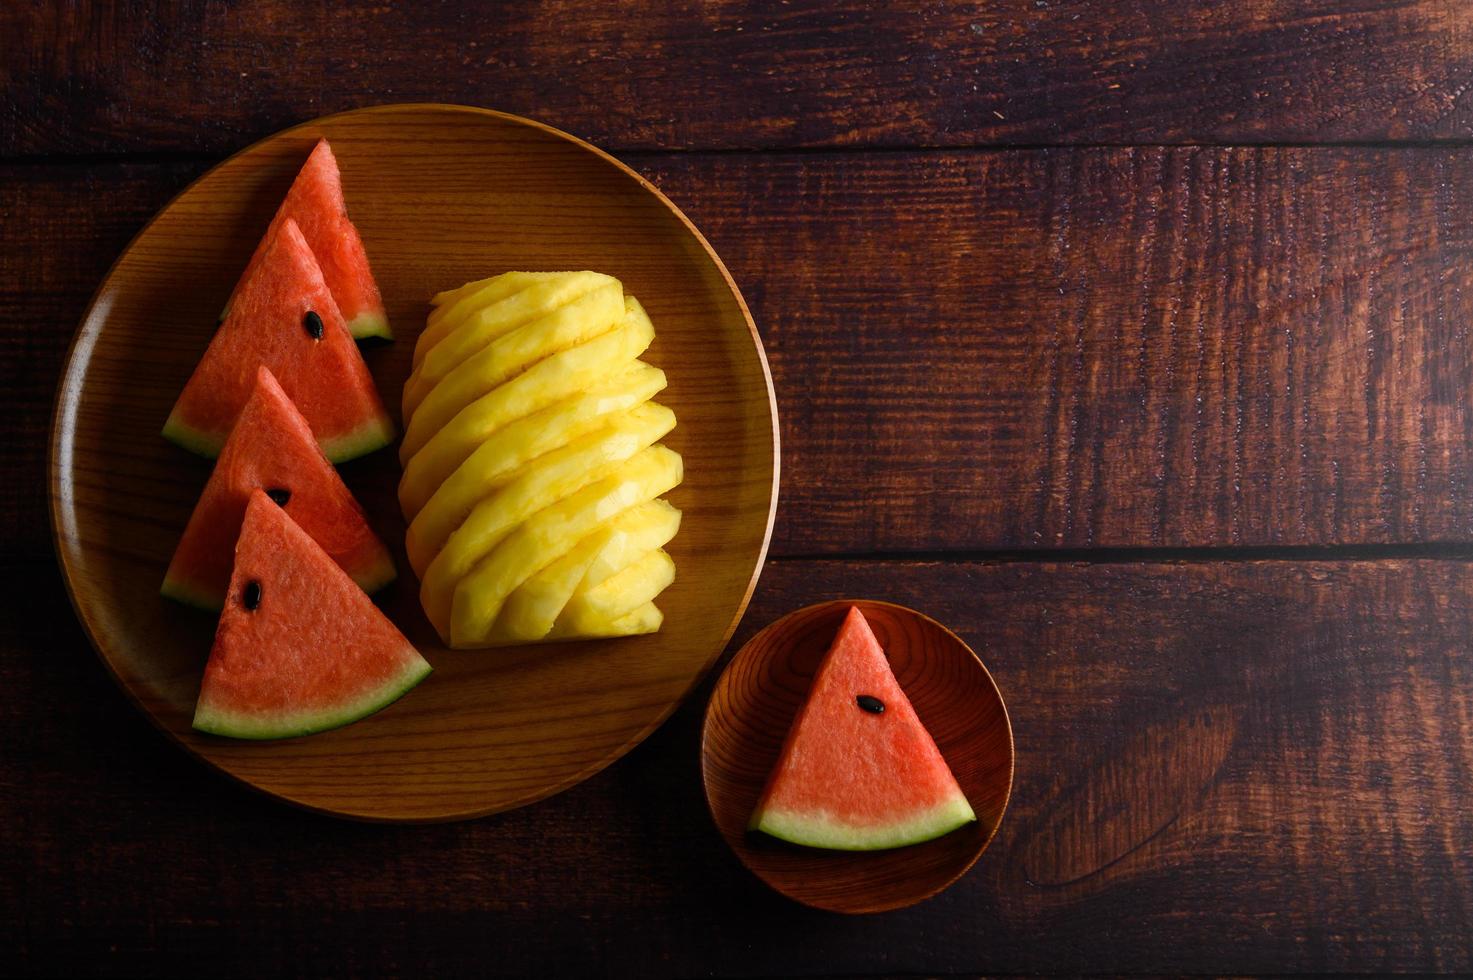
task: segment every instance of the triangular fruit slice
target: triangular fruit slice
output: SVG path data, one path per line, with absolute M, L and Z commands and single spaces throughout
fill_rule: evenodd
M 840 850 L 877 850 L 910 845 L 937 838 L 977 818 L 936 745 L 894 677 L 884 653 L 860 610 L 852 607 L 819 669 L 806 701 L 795 720 L 750 823 L 751 828 L 799 845 Z
M 273 739 L 309 734 L 344 725 L 384 708 L 420 682 L 432 668 L 344 571 L 260 489 L 252 492 L 236 548 L 234 571 L 201 688 L 193 724 L 199 731 L 245 739 Z
M 226 306 L 227 316 L 235 299 L 261 259 L 265 244 L 277 227 L 288 218 L 295 220 L 322 267 L 324 278 L 354 338 L 380 337 L 387 338 L 392 336 L 378 286 L 372 274 L 360 236 L 347 214 L 337 162 L 326 140 L 319 140 L 292 185 Z
M 174 554 L 161 590 L 164 595 L 205 608 L 220 610 L 230 580 L 233 551 L 252 490 L 263 489 L 365 591 L 373 592 L 395 579 L 395 567 L 386 547 L 370 528 L 363 511 L 323 453 L 306 422 L 267 368 L 259 367 L 253 391 L 231 433 Z
M 217 456 L 253 388 L 258 365 L 270 369 L 307 422 L 329 459 L 339 463 L 382 447 L 393 439 L 393 426 L 383 406 L 364 361 L 347 330 L 315 258 L 293 219 L 288 218 L 272 231 L 262 255 L 178 399 L 162 433 L 183 447 L 207 456 Z

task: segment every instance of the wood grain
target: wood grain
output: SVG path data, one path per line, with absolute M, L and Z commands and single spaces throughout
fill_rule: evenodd
M 51 975 L 380 975 L 790 975 L 1473 971 L 1473 706 L 1468 404 L 1469 76 L 1473 7 L 1453 0 L 1291 0 L 857 4 L 854 0 L 637 5 L 507 4 L 93 3 L 0 4 L 0 465 L 0 690 L 0 973 Z M 349 825 L 293 810 L 210 775 L 150 727 L 97 665 L 52 561 L 44 501 L 46 428 L 67 342 L 100 279 L 134 230 L 214 160 L 271 131 L 338 108 L 417 98 L 454 99 L 527 113 L 624 152 L 694 217 L 732 268 L 768 341 L 782 401 L 788 470 L 774 551 L 785 555 L 1065 551 L 1095 564 L 781 560 L 770 564 L 731 650 L 775 617 L 810 602 L 862 593 L 912 604 L 957 629 L 991 667 L 1014 712 L 1019 780 L 998 838 L 970 875 L 926 904 L 859 922 L 808 910 L 775 896 L 725 852 L 700 793 L 697 744 L 707 684 L 626 759 L 552 801 L 469 823 L 412 827 Z M 1410 146 L 1172 149 L 1159 143 L 1417 143 Z M 1196 559 L 1178 564 L 1126 561 L 1152 546 Z M 184 515 L 187 479 L 158 489 Z M 355 490 L 379 479 L 368 464 L 347 474 Z M 1156 146 L 1026 150 L 1077 143 Z M 1297 561 L 1308 553 L 1382 559 Z
M 0 85 L 8 94 L 0 119 L 0 155 L 185 151 L 221 153 L 308 117 L 369 104 L 416 100 L 465 102 L 535 116 L 612 149 L 1100 143 L 1418 140 L 1473 137 L 1473 113 L 1464 97 L 1473 60 L 1473 7 L 1448 0 L 1242 0 L 1226 3 L 1149 0 L 868 4 L 851 0 L 593 5 L 562 1 L 497 5 L 494 13 L 474 4 L 329 5 L 270 0 L 225 4 L 180 0 L 161 5 L 134 0 L 116 3 L 10 3 L 0 8 Z
M 677 976 L 1086 972 L 1223 974 L 1473 969 L 1473 820 L 1463 802 L 1473 769 L 1472 565 L 1464 562 L 1210 562 L 1128 565 L 777 561 L 769 565 L 732 647 L 792 608 L 851 594 L 882 596 L 922 609 L 956 630 L 982 657 L 1008 701 L 1018 744 L 1016 788 L 996 841 L 969 875 L 928 903 L 858 921 L 805 909 L 774 894 L 725 852 L 704 805 L 697 756 L 706 685 L 652 739 L 602 774 L 548 802 L 475 822 L 414 827 L 353 825 L 304 814 L 212 777 L 152 730 L 102 673 L 48 567 L 8 566 L 0 580 L 11 601 L 0 606 L 0 685 L 18 696 L 0 718 L 0 876 L 0 946 L 18 972 L 195 975 L 206 960 L 223 975 L 304 971 Z
M 0 483 L 0 537 L 10 558 L 45 556 L 51 549 L 45 498 L 47 435 L 65 353 L 98 284 L 125 245 L 154 212 L 203 169 L 203 165 L 114 165 L 101 168 L 74 166 L 0 168 L 0 325 L 0 402 L 4 407 L 6 437 L 0 440 L 0 462 L 6 476 Z
M 702 780 L 713 821 L 729 847 L 749 870 L 782 894 L 812 907 L 851 914 L 867 914 L 907 907 L 936 895 L 968 871 L 991 842 L 1004 816 L 1014 774 L 1014 747 L 1006 706 L 986 669 L 960 638 L 922 613 L 886 602 L 858 599 L 830 601 L 794 611 L 769 624 L 738 651 L 715 685 L 706 712 L 701 735 Z M 838 852 L 791 846 L 748 830 L 750 820 L 817 671 L 851 607 L 862 611 L 920 720 L 935 741 L 976 814 L 976 821 L 934 840 L 908 847 L 874 852 Z
M 671 206 L 637 178 L 588 146 L 510 116 L 421 105 L 351 113 L 299 127 L 238 155 L 210 172 L 156 217 L 111 270 L 83 324 L 61 383 L 52 447 L 51 498 L 58 553 L 78 612 L 110 670 L 159 726 L 203 759 L 257 788 L 323 811 L 378 820 L 455 819 L 527 804 L 574 784 L 628 751 L 668 715 L 720 653 L 746 603 L 766 548 L 775 503 L 777 452 L 770 378 L 747 311 L 719 261 Z M 158 429 L 206 345 L 220 305 L 311 146 L 323 135 L 332 140 L 355 222 L 363 236 L 399 340 L 366 355 L 386 404 L 397 405 L 429 297 L 439 289 L 506 269 L 594 268 L 617 275 L 648 311 L 658 333 L 647 359 L 668 370 L 662 400 L 681 420 L 665 443 L 685 458 L 685 481 L 668 498 L 683 511 L 682 530 L 669 549 L 681 569 L 680 580 L 661 596 L 665 628 L 643 638 L 471 653 L 447 651 L 423 616 L 402 547 L 404 528 L 394 495 L 400 470 L 392 453 L 378 453 L 341 470 L 404 573 L 378 600 L 436 671 L 408 697 L 366 720 L 326 734 L 267 745 L 234 742 L 193 733 L 189 725 L 214 617 L 192 615 L 157 594 L 159 581 L 210 466 L 161 440 Z
M 1450 149 L 1082 149 L 1078 150 L 853 155 L 665 155 L 636 162 L 702 226 L 741 283 L 768 346 L 777 385 L 787 465 L 773 551 L 783 555 L 1039 548 L 1466 544 L 1473 540 L 1473 422 L 1466 393 L 1473 382 L 1473 293 L 1466 282 L 1473 231 L 1473 155 Z M 18 555 L 49 550 L 39 495 L 44 426 L 68 328 L 131 225 L 140 224 L 198 165 L 0 170 L 11 207 L 0 252 L 13 437 L 3 450 L 14 474 L 0 521 Z
M 775 548 L 781 554 L 1097 547 L 1303 545 L 1469 540 L 1473 533 L 1473 417 L 1466 394 L 1473 385 L 1473 261 L 1473 155 L 1458 150 L 1156 149 L 713 159 L 699 166 L 659 161 L 645 170 L 700 220 L 751 294 L 774 365 L 788 466 Z

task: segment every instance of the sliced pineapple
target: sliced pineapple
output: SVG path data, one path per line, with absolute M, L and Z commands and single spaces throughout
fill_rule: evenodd
M 420 403 L 438 382 L 493 342 L 516 329 L 549 316 L 598 288 L 617 290 L 617 299 L 600 304 L 617 319 L 623 313 L 622 286 L 612 277 L 590 272 L 579 272 L 536 282 L 498 301 L 482 307 L 460 321 L 416 363 L 403 392 L 403 417 L 407 425 Z
M 630 637 L 658 632 L 663 623 L 664 615 L 653 602 L 648 602 L 616 621 L 600 621 L 592 628 L 579 634 L 567 634 L 551 631 L 540 642 L 563 642 Z M 492 640 L 485 646 L 501 646 L 510 644 Z M 520 643 L 527 641 L 519 640 L 513 642 Z
M 608 425 L 534 461 L 516 480 L 479 502 L 427 567 L 422 578 L 421 600 L 429 619 L 438 626 L 448 618 L 456 584 L 524 520 L 605 477 L 622 472 L 676 424 L 673 411 L 654 403 L 646 403 L 618 416 Z M 561 554 L 548 557 L 549 563 Z
M 403 511 L 411 520 L 405 540 L 411 567 L 421 576 L 452 532 L 459 527 L 477 503 L 520 474 L 521 469 L 531 461 L 608 423 L 609 417 L 645 402 L 666 386 L 665 372 L 636 360 L 592 390 L 568 398 L 498 429 L 425 499 L 420 496 L 429 484 L 401 482 L 399 496 Z
M 673 539 L 681 526 L 682 512 L 666 500 L 660 498 L 638 508 L 624 529 L 626 533 L 612 537 L 587 566 L 581 579 L 576 583 L 575 591 L 584 591 L 596 586 L 634 562 L 646 552 L 661 548 Z
M 680 454 L 659 445 L 648 448 L 618 468 L 618 473 L 603 478 L 568 497 L 535 513 L 503 540 L 455 585 L 448 630 L 450 646 L 461 648 L 487 645 L 491 628 L 507 598 L 523 582 L 565 554 L 601 524 L 630 507 L 655 498 L 676 486 L 683 476 Z M 442 607 L 425 607 L 438 629 L 444 624 Z M 441 558 L 450 552 L 449 542 Z
M 663 624 L 663 614 L 653 602 L 648 602 L 616 621 L 606 624 L 600 623 L 588 632 L 575 637 L 549 636 L 549 639 L 585 639 L 608 638 L 642 635 L 657 632 Z
M 401 482 L 401 499 L 426 500 L 474 451 L 503 426 L 599 384 L 637 358 L 653 341 L 653 328 L 642 308 L 631 296 L 626 302 L 628 313 L 619 329 L 543 360 L 465 408 L 408 460 Z
M 659 519 L 639 528 L 638 532 L 612 538 L 589 564 L 576 587 L 577 592 L 585 592 L 596 587 L 640 559 L 648 552 L 662 547 L 672 539 L 678 530 L 681 517 L 680 511 L 664 500 L 655 502 L 667 509 L 661 513 Z
M 491 640 L 495 643 L 531 642 L 546 636 L 593 566 L 609 551 L 624 552 L 635 548 L 641 555 L 661 547 L 672 539 L 679 527 L 681 513 L 665 500 L 653 500 L 625 511 L 582 540 L 564 556 L 532 576 L 510 595 L 492 631 Z
M 434 626 L 452 647 L 476 647 L 544 640 L 629 636 L 658 631 L 664 619 L 653 600 L 674 578 L 674 564 L 664 549 L 680 525 L 680 512 L 658 497 L 681 482 L 680 455 L 655 443 L 676 424 L 671 410 L 650 401 L 666 384 L 664 373 L 638 359 L 655 337 L 647 314 L 615 278 L 591 272 L 529 273 L 514 271 L 439 293 L 413 353 L 413 369 L 403 391 L 405 434 L 399 453 L 405 466 L 398 497 L 410 524 L 406 541 L 411 564 L 422 576 L 421 601 Z
M 616 284 L 594 289 L 540 319 L 515 328 L 457 366 L 428 391 L 405 421 L 405 433 L 401 448 L 401 462 L 407 460 L 464 408 L 537 362 L 617 328 L 626 316 L 621 288 Z
M 564 608 L 551 631 L 558 636 L 584 635 L 595 630 L 600 622 L 618 620 L 657 596 L 675 580 L 675 565 L 673 560 L 662 548 L 646 553 L 630 565 L 591 588 L 577 591 Z
M 560 632 L 555 628 L 543 637 L 541 642 L 565 642 L 600 639 L 609 639 L 651 634 L 659 631 L 663 623 L 663 614 L 653 602 L 647 602 L 619 619 L 612 621 L 599 621 L 585 631 L 576 634 Z M 487 646 L 511 645 L 492 640 Z
M 435 305 L 428 317 L 426 327 L 417 340 L 412 360 L 415 365 L 456 325 L 467 316 L 483 307 L 499 301 L 538 282 L 559 278 L 566 273 L 533 273 L 512 272 L 470 283 L 457 289 L 438 294 L 431 300 Z
M 461 299 L 498 286 L 504 290 L 523 288 L 529 282 L 561 276 L 563 272 L 532 272 L 511 271 L 482 279 L 470 281 L 452 289 L 440 291 L 430 298 L 431 305 L 439 312 L 443 313 Z

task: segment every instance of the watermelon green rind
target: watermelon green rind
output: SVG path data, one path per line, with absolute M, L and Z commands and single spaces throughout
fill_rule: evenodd
M 193 584 L 180 578 L 167 574 L 159 590 L 162 596 L 200 610 L 218 613 L 221 607 L 221 596 L 211 594 L 210 590 L 197 587 Z
M 800 812 L 769 809 L 754 814 L 751 828 L 787 842 L 805 846 L 835 850 L 856 851 L 882 850 L 913 845 L 936 839 L 976 820 L 976 815 L 964 795 L 959 793 L 935 806 L 881 825 L 856 826 L 832 819 L 821 811 Z
M 332 710 L 291 714 L 240 714 L 218 709 L 200 700 L 191 726 L 200 732 L 246 740 L 270 740 L 310 735 L 346 726 L 385 708 L 419 684 L 433 669 L 415 650 L 398 675 L 354 701 L 335 706 Z
M 362 340 L 372 338 L 379 338 L 392 341 L 393 335 L 386 315 L 376 312 L 364 312 L 347 321 L 347 325 L 350 333 L 355 340 Z
M 204 432 L 188 425 L 180 419 L 176 411 L 171 413 L 162 430 L 162 434 L 165 438 L 186 450 L 207 458 L 217 458 L 223 448 L 224 440 L 215 434 Z
M 367 420 L 358 427 L 340 436 L 320 440 L 320 444 L 327 458 L 335 464 L 346 462 L 374 452 L 392 443 L 396 436 L 395 427 L 386 416 Z M 162 431 L 162 435 L 182 448 L 210 459 L 218 457 L 224 445 L 224 440 L 189 426 L 172 412 Z
M 360 570 L 351 575 L 355 582 L 367 593 L 371 595 L 384 588 L 396 580 L 397 576 L 397 569 L 389 555 L 384 555 L 381 560 L 366 568 Z
M 318 440 L 324 453 L 332 463 L 342 463 L 369 454 L 392 443 L 396 435 L 395 427 L 386 416 L 366 420 L 362 425 L 340 436 Z

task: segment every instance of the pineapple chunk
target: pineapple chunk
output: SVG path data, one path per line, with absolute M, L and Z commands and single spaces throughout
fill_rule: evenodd
M 595 632 L 599 623 L 617 620 L 653 599 L 674 581 L 676 564 L 662 548 L 646 553 L 636 561 L 592 588 L 575 593 L 559 616 L 552 630 L 553 634 L 560 637 L 573 637 Z
M 666 447 L 657 445 L 645 450 L 619 467 L 617 472 L 532 515 L 506 538 L 455 586 L 448 624 L 443 617 L 443 607 L 425 608 L 438 629 L 448 625 L 450 646 L 460 648 L 484 646 L 507 596 L 538 571 L 560 558 L 600 525 L 630 507 L 655 498 L 676 486 L 682 478 L 681 456 Z
M 498 429 L 425 500 L 420 495 L 427 485 L 404 482 L 400 488 L 400 502 L 404 513 L 412 519 L 406 537 L 407 555 L 417 575 L 422 575 L 451 533 L 460 526 L 477 503 L 520 474 L 522 466 L 608 423 L 610 416 L 645 402 L 665 387 L 665 372 L 637 360 L 586 394 L 575 395 Z
M 618 281 L 598 273 L 580 272 L 538 282 L 474 312 L 460 322 L 415 365 L 403 393 L 403 416 L 407 425 L 422 400 L 436 384 L 457 367 L 501 337 L 526 324 L 542 319 L 599 287 L 621 288 Z M 613 308 L 616 318 L 622 315 L 622 290 Z
M 475 506 L 459 529 L 453 533 L 422 576 L 421 599 L 428 616 L 437 625 L 448 617 L 456 584 L 524 520 L 605 477 L 622 471 L 676 424 L 673 411 L 653 403 L 646 403 L 619 416 L 609 425 L 537 460 L 517 479 Z
M 663 613 L 650 601 L 618 620 L 607 624 L 600 623 L 591 631 L 580 635 L 579 639 L 609 638 L 640 635 L 657 632 L 663 623 Z
M 542 642 L 565 642 L 602 639 L 609 639 L 651 634 L 659 631 L 663 623 L 663 614 L 653 602 L 648 602 L 615 621 L 599 621 L 589 630 L 576 634 L 560 633 L 555 629 L 542 638 Z M 487 645 L 504 645 L 493 642 Z
M 440 314 L 460 300 L 480 293 L 489 289 L 500 287 L 504 293 L 511 290 L 523 288 L 532 281 L 553 278 L 564 274 L 559 272 L 528 272 L 511 271 L 467 282 L 458 287 L 438 292 L 431 298 L 430 303 Z
M 439 293 L 431 301 L 435 306 L 428 316 L 426 329 L 417 340 L 412 362 L 416 367 L 430 349 L 463 319 L 475 311 L 539 282 L 560 277 L 563 273 L 533 273 L 512 272 L 469 283 L 458 289 Z
M 401 447 L 401 462 L 406 461 L 469 404 L 489 393 L 536 362 L 618 328 L 625 311 L 621 287 L 615 282 L 595 289 L 542 318 L 512 330 L 454 368 L 434 386 L 414 408 L 412 417 L 406 417 L 404 438 Z
M 576 588 L 576 593 L 584 593 L 598 586 L 612 576 L 622 571 L 652 550 L 662 547 L 670 541 L 678 530 L 680 521 L 680 512 L 666 501 L 656 501 L 670 510 L 658 527 L 642 528 L 640 533 L 614 537 L 591 561 Z
M 661 547 L 672 539 L 679 526 L 681 513 L 665 500 L 654 500 L 625 511 L 584 539 L 564 556 L 532 576 L 509 596 L 491 634 L 492 641 L 499 643 L 531 642 L 546 636 L 591 569 L 606 552 L 636 549 L 642 554 Z M 597 632 L 585 629 L 584 634 Z
M 426 500 L 481 445 L 499 428 L 598 384 L 636 359 L 653 340 L 653 328 L 640 305 L 629 297 L 625 305 L 630 311 L 620 328 L 586 343 L 545 359 L 464 409 L 409 459 L 401 481 L 402 494 L 409 499 Z
M 663 614 L 653 602 L 648 602 L 618 620 L 612 621 L 599 621 L 592 630 L 575 635 L 563 635 L 553 631 L 543 638 L 542 642 L 562 642 L 618 638 L 657 633 L 663 624 Z

